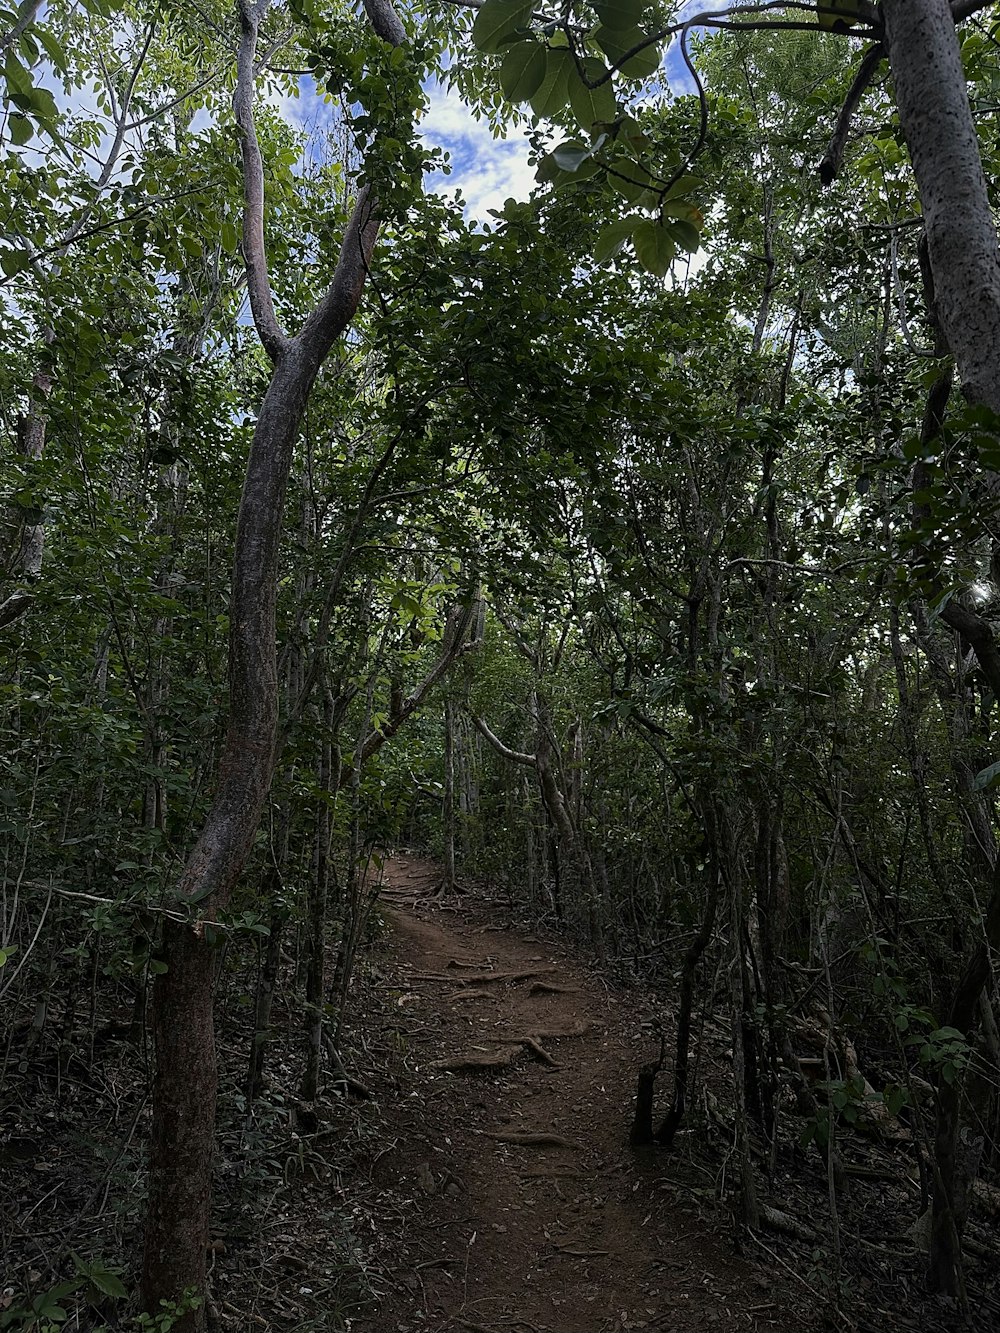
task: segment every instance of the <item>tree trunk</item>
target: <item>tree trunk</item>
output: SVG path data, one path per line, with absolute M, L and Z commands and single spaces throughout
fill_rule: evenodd
M 883 0 L 884 40 L 895 84 L 897 105 L 920 196 L 936 298 L 936 312 L 970 400 L 1000 412 L 1000 256 L 974 121 L 969 103 L 954 20 L 948 0 Z
M 322 737 L 318 776 L 321 791 L 317 800 L 313 871 L 309 894 L 306 989 L 306 1063 L 301 1088 L 301 1098 L 308 1103 L 315 1102 L 318 1095 L 320 1062 L 323 1040 L 325 980 L 325 954 L 331 832 L 331 800 L 339 782 L 339 774 L 334 774 L 334 749 L 333 740 L 334 702 L 332 694 L 327 689 L 324 700 L 324 733 Z
M 444 773 L 442 808 L 443 840 L 443 863 L 444 869 L 442 889 L 446 894 L 453 895 L 456 889 L 455 843 L 455 714 L 454 704 L 449 696 L 444 703 L 444 751 L 443 755 Z
M 294 339 L 286 337 L 278 326 L 268 279 L 264 239 L 264 171 L 252 116 L 258 31 L 269 9 L 268 0 L 240 0 L 241 36 L 234 107 L 243 153 L 245 203 L 243 241 L 251 308 L 261 341 L 274 367 L 255 428 L 237 522 L 230 607 L 229 672 L 229 719 L 213 804 L 180 880 L 179 897 L 189 904 L 190 923 L 169 923 L 163 939 L 166 968 L 154 985 L 154 1030 L 157 1065 L 154 1083 L 148 1207 L 141 1288 L 145 1310 L 155 1313 L 191 1293 L 200 1304 L 180 1315 L 173 1333 L 204 1333 L 206 1268 L 217 1077 L 212 1008 L 215 954 L 205 940 L 205 922 L 225 908 L 251 851 L 273 775 L 278 709 L 276 638 L 277 571 L 285 493 L 299 426 L 320 366 L 357 311 L 378 230 L 378 203 L 367 185 L 359 194 L 343 242 L 337 267 L 326 293 Z M 403 42 L 403 28 L 386 0 L 366 0 L 366 10 L 378 35 L 396 47 Z

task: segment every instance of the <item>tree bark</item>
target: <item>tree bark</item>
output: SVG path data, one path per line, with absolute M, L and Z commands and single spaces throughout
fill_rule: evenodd
M 357 311 L 378 230 L 378 201 L 367 185 L 357 198 L 330 287 L 298 334 L 290 339 L 279 329 L 272 301 L 263 246 L 264 171 L 253 123 L 254 68 L 259 28 L 269 9 L 269 0 L 239 0 L 241 32 L 234 110 L 242 146 L 244 175 L 244 246 L 252 308 L 260 339 L 275 366 L 255 428 L 237 522 L 230 609 L 229 674 L 229 719 L 213 804 L 181 877 L 178 894 L 191 908 L 191 923 L 170 923 L 164 934 L 162 960 L 167 966 L 154 985 L 154 1032 L 156 1052 L 147 1221 L 141 1286 L 144 1309 L 156 1314 L 167 1302 L 183 1306 L 173 1333 L 202 1333 L 205 1328 L 206 1261 L 211 1202 L 211 1172 L 217 1080 L 212 1001 L 215 954 L 206 938 L 205 923 L 225 907 L 250 854 L 273 775 L 277 729 L 276 590 L 285 490 L 302 417 L 320 366 Z M 366 0 L 368 15 L 380 37 L 399 46 L 405 34 L 393 10 L 382 0 Z
M 961 375 L 965 396 L 1000 413 L 1000 256 L 974 122 L 968 97 L 954 19 L 948 0 L 883 0 L 884 42 L 895 84 L 897 105 L 919 191 L 936 294 L 937 316 Z

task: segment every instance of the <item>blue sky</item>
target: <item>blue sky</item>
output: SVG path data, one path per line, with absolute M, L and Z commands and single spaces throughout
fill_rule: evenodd
M 437 175 L 429 179 L 427 187 L 441 193 L 451 193 L 460 188 L 466 204 L 466 215 L 469 220 L 484 221 L 490 209 L 501 209 L 506 198 L 526 199 L 534 186 L 534 168 L 528 165 L 528 144 L 523 129 L 512 129 L 506 139 L 495 139 L 488 122 L 475 120 L 456 93 L 439 84 L 427 86 L 431 109 L 421 124 L 421 130 L 429 143 L 442 147 L 451 154 L 453 170 L 450 176 Z M 673 94 L 693 92 L 693 85 L 675 41 L 668 50 L 664 62 L 665 79 Z

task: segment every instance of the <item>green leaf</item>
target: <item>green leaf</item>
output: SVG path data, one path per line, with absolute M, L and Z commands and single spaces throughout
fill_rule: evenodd
M 223 222 L 221 227 L 220 238 L 223 249 L 230 254 L 236 254 L 239 239 L 237 229 L 233 223 L 227 220 Z
M 11 51 L 9 50 L 4 63 L 4 74 L 9 94 L 29 97 L 33 91 L 33 82 L 28 71 Z
M 992 789 L 1000 780 L 1000 761 L 997 761 L 978 771 L 971 784 L 971 789 L 974 793 Z
M 599 234 L 594 249 L 594 259 L 599 264 L 605 263 L 619 252 L 632 233 L 637 219 L 633 216 L 627 216 L 616 220 L 604 227 Z
M 696 251 L 699 247 L 701 238 L 699 230 L 691 222 L 683 220 L 675 220 L 670 223 L 667 229 L 669 235 L 678 248 L 690 252 Z
M 150 958 L 149 963 L 149 970 L 154 975 L 165 975 L 168 971 L 168 965 L 164 961 Z
M 650 76 L 660 68 L 661 54 L 659 45 L 653 41 L 627 59 L 622 59 L 626 54 L 650 39 L 639 27 L 617 30 L 602 25 L 592 34 L 593 38 L 622 75 L 629 78 L 642 79 Z
M 673 241 L 661 224 L 647 220 L 638 224 L 633 231 L 633 242 L 637 257 L 644 268 L 650 273 L 661 278 L 665 276 L 676 254 L 676 248 Z
M 545 54 L 545 70 L 543 79 L 537 91 L 528 98 L 532 108 L 538 116 L 550 116 L 557 113 L 566 105 L 569 95 L 569 79 L 574 67 L 573 57 L 568 50 L 548 48 Z
M 646 8 L 646 0 L 603 0 L 593 6 L 603 25 L 614 30 L 625 30 L 633 28 L 639 21 Z
M 578 122 L 582 128 L 589 130 L 598 123 L 614 121 L 617 110 L 616 96 L 610 78 L 596 87 L 591 86 L 610 73 L 603 61 L 595 57 L 588 57 L 581 62 L 582 70 L 574 66 L 569 75 L 569 103 Z
M 94 1265 L 90 1268 L 88 1275 L 91 1282 L 101 1293 L 115 1299 L 124 1299 L 127 1295 L 126 1289 L 118 1276 L 105 1268 Z
M 551 183 L 557 187 L 574 181 L 584 180 L 594 175 L 599 168 L 589 149 L 575 141 L 567 141 L 559 149 L 543 158 L 536 171 L 535 179 L 541 183 Z M 577 163 L 568 169 L 560 165 L 556 153 L 563 153 L 564 160 Z
M 0 268 L 6 276 L 11 277 L 29 267 L 30 261 L 28 254 L 19 250 L 7 250 L 0 254 Z
M 546 48 L 534 39 L 515 44 L 508 49 L 501 64 L 500 83 L 505 96 L 512 102 L 521 102 L 530 99 L 540 88 L 546 76 Z
M 630 203 L 637 203 L 643 194 L 650 188 L 652 182 L 649 172 L 641 163 L 628 159 L 621 159 L 613 162 L 608 173 L 608 180 L 612 188 Z
M 693 174 L 684 174 L 674 181 L 664 196 L 665 200 L 671 200 L 686 197 L 704 185 L 703 179 Z
M 561 170 L 574 173 L 592 154 L 590 147 L 583 144 L 576 140 L 570 140 L 560 145 L 552 152 L 551 157 Z
M 487 0 L 476 16 L 472 31 L 473 41 L 478 49 L 488 54 L 496 54 L 503 50 L 512 36 L 520 29 L 527 27 L 534 7 L 530 0 Z
M 8 121 L 8 125 L 12 142 L 19 147 L 28 143 L 34 133 L 32 124 L 23 114 L 16 112 L 11 112 Z

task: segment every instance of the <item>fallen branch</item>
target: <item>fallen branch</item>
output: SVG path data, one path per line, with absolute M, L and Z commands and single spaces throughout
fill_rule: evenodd
M 807 1242 L 815 1242 L 819 1237 L 820 1233 L 790 1214 L 767 1205 L 760 1205 L 760 1219 L 770 1230 Z
M 548 994 L 579 994 L 579 987 L 565 987 L 551 983 L 541 982 L 536 982 L 529 988 L 529 995 Z

